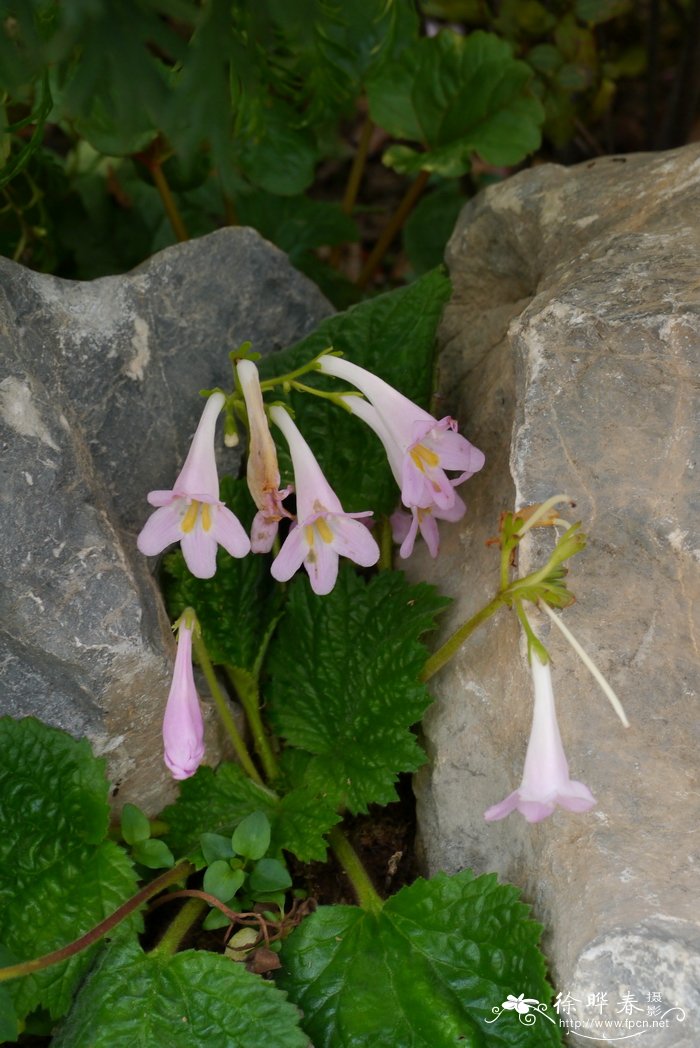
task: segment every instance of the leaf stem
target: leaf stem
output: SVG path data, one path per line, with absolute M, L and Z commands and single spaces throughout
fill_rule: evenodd
M 274 780 L 279 777 L 279 766 L 275 755 L 272 749 L 263 724 L 260 712 L 260 694 L 257 680 L 253 675 L 233 666 L 226 666 L 226 671 L 235 688 L 239 698 L 244 708 L 253 737 L 255 748 L 261 760 L 266 775 L 269 780 Z M 261 782 L 259 776 L 256 781 Z
M 153 955 L 162 955 L 168 957 L 174 955 L 178 950 L 187 934 L 208 907 L 206 902 L 198 898 L 190 898 L 184 905 L 173 919 L 156 946 L 149 952 Z
M 370 254 L 356 282 L 358 288 L 364 288 L 375 274 L 395 236 L 399 232 L 426 186 L 431 173 L 426 170 L 421 170 L 417 177 L 409 187 L 393 215 L 382 232 L 374 248 Z
M 421 675 L 421 681 L 426 682 L 440 670 L 456 653 L 461 646 L 473 632 L 507 603 L 501 592 L 496 597 L 455 631 L 442 646 L 435 651 L 426 662 Z
M 343 832 L 337 825 L 330 830 L 328 837 L 329 843 L 335 855 L 349 879 L 356 894 L 360 907 L 370 913 L 379 913 L 383 906 L 383 901 L 375 889 L 361 860 Z
M 240 762 L 247 774 L 256 782 L 262 785 L 262 779 L 254 764 L 233 717 L 227 699 L 220 686 L 213 666 L 202 637 L 198 635 L 198 631 L 193 631 L 193 646 L 197 660 L 202 669 L 220 718 L 229 737 Z
M 157 895 L 164 889 L 196 871 L 192 863 L 184 861 L 156 878 L 81 937 L 61 948 L 43 956 L 9 966 L 0 969 L 0 982 L 21 977 L 63 961 L 81 952 L 94 944 L 151 898 Z
M 361 129 L 357 147 L 352 164 L 341 205 L 343 212 L 349 216 L 352 212 L 355 204 L 365 167 L 374 127 L 371 117 L 367 115 Z
M 156 159 L 149 165 L 152 178 L 159 194 L 165 211 L 178 241 L 183 242 L 190 238 L 174 197 L 162 168 L 160 160 Z

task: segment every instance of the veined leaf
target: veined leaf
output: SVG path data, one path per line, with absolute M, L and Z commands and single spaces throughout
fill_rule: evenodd
M 398 62 L 388 64 L 367 86 L 373 120 L 396 137 L 420 143 L 420 151 L 405 145 L 392 145 L 385 155 L 384 162 L 402 172 L 434 171 L 446 177 L 457 177 L 469 170 L 472 155 L 476 153 L 490 164 L 511 165 L 519 162 L 539 146 L 543 109 L 529 89 L 532 73 L 526 63 L 514 59 L 508 43 L 493 35 L 479 31 L 465 37 L 450 31 L 443 31 L 435 37 L 423 39 L 405 52 Z
M 410 729 L 422 716 L 431 699 L 418 678 L 427 654 L 419 639 L 434 626 L 435 615 L 450 602 L 428 585 L 409 586 L 401 572 L 384 572 L 367 583 L 347 567 L 341 570 L 334 590 L 321 600 L 313 594 L 306 576 L 299 576 L 290 584 L 288 612 L 271 646 L 266 667 L 271 676 L 268 715 L 275 729 L 290 744 L 313 755 L 305 769 L 305 783 L 338 794 L 351 811 L 365 811 L 369 803 L 388 803 L 396 798 L 394 785 L 401 771 L 415 771 L 424 761 L 424 755 Z M 381 643 L 368 645 L 367 638 L 381 638 Z
M 19 961 L 46 954 L 73 941 L 109 914 L 136 890 L 136 880 L 130 860 L 118 845 L 106 839 L 108 816 L 108 785 L 104 772 L 104 761 L 94 758 L 86 741 L 79 741 L 30 717 L 18 722 L 4 717 L 0 721 L 0 859 L 0 943 Z M 6 984 L 20 1019 L 41 1006 L 55 1018 L 63 1014 L 69 1006 L 72 993 L 96 955 L 93 947 L 63 962 Z M 136 916 L 127 923 L 131 929 L 141 921 Z M 115 934 L 126 934 L 124 924 Z
M 222 956 L 203 951 L 187 951 L 168 956 L 153 952 L 146 955 L 135 942 L 109 948 L 78 995 L 70 1016 L 53 1042 L 54 1048 L 113 1048 L 130 1045 L 166 1046 L 170 1048 L 201 1048 L 205 1045 L 218 1045 L 227 1048 L 258 1048 L 262 1044 L 278 1048 L 308 1048 L 308 1039 L 299 1028 L 299 1013 L 277 988 Z
M 494 1014 L 510 996 L 523 996 L 548 1004 L 552 988 L 546 983 L 544 959 L 536 946 L 542 929 L 528 917 L 529 908 L 520 902 L 517 888 L 498 884 L 494 874 L 475 877 L 467 870 L 450 877 L 442 873 L 429 881 L 419 880 L 385 902 L 378 915 L 348 906 L 320 907 L 283 944 L 278 982 L 304 1013 L 303 1025 L 316 1048 L 367 1048 L 371 1045 L 432 1048 L 551 1048 L 562 1043 L 558 1019 L 551 1008 L 547 1016 L 533 1011 L 531 1022 L 524 1025 L 515 1010 L 506 1010 L 494 1020 Z

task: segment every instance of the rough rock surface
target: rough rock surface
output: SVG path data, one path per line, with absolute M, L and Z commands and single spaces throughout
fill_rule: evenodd
M 531 683 L 514 616 L 506 610 L 481 630 L 433 683 L 438 700 L 424 727 L 431 763 L 417 779 L 419 820 L 427 867 L 434 870 L 494 870 L 521 886 L 543 924 L 557 990 L 575 998 L 571 1020 L 600 1017 L 587 995 L 608 994 L 601 1018 L 654 1021 L 647 1008 L 684 1008 L 686 1021 L 671 1013 L 668 1028 L 646 1029 L 639 1041 L 650 1048 L 700 1044 L 700 927 L 698 923 L 698 689 L 700 553 L 697 457 L 700 324 L 700 149 L 695 146 L 664 154 L 605 158 L 576 167 L 539 166 L 485 192 L 464 209 L 447 251 L 455 291 L 442 325 L 444 405 L 461 420 L 462 429 L 487 455 L 487 468 L 462 489 L 471 505 L 463 524 L 445 528 L 442 553 L 434 564 L 422 551 L 411 572 L 438 583 L 456 598 L 442 637 L 486 603 L 497 586 L 497 554 L 483 545 L 496 532 L 499 512 L 565 491 L 577 501 L 571 518 L 583 520 L 590 546 L 572 562 L 569 583 L 579 602 L 564 612 L 565 621 L 593 656 L 622 699 L 632 726 L 623 728 L 585 667 L 546 619 L 537 625 L 552 654 L 560 727 L 572 772 L 593 790 L 599 805 L 586 815 L 561 812 L 532 827 L 517 814 L 488 825 L 481 814 L 520 783 L 531 712 Z M 528 572 L 551 540 L 541 534 L 521 548 L 521 569 Z M 625 1012 L 624 994 L 635 995 L 634 1010 Z
M 0 662 L 3 678 L 0 712 L 19 717 L 29 714 L 91 740 L 97 751 L 109 754 L 109 770 L 121 797 L 156 811 L 167 795 L 169 779 L 161 761 L 160 724 L 172 666 L 173 642 L 147 562 L 136 552 L 134 537 L 150 510 L 144 499 L 148 490 L 171 486 L 203 406 L 197 390 L 231 383 L 228 351 L 248 339 L 265 354 L 305 335 L 331 308 L 315 287 L 291 267 L 284 255 L 249 229 L 226 230 L 165 250 L 130 274 L 80 284 L 32 272 L 0 259 L 0 472 Z

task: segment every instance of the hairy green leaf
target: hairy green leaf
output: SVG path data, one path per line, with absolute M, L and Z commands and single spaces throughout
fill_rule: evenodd
M 517 1048 L 551 1048 L 562 1043 L 556 1014 L 536 1016 L 536 1032 L 513 1010 L 505 1010 L 494 1022 L 494 1013 L 510 995 L 523 995 L 547 1004 L 552 990 L 546 981 L 544 959 L 536 946 L 542 929 L 528 917 L 529 908 L 519 901 L 517 888 L 498 884 L 494 874 L 477 877 L 467 870 L 451 877 L 441 873 L 429 881 L 419 880 L 388 900 L 377 915 L 349 906 L 321 907 L 284 942 L 278 981 L 304 1013 L 304 1028 L 317 1048 L 366 1048 L 370 1044 L 416 1048 Z
M 315 332 L 289 349 L 259 362 L 261 377 L 268 378 L 292 370 L 331 346 L 344 352 L 347 358 L 377 374 L 423 407 L 427 407 L 432 390 L 433 357 L 436 328 L 451 289 L 449 281 L 440 270 L 434 270 L 406 288 L 383 295 L 322 321 Z M 377 513 L 390 513 L 398 501 L 399 494 L 380 441 L 369 428 L 347 413 L 309 395 L 295 393 L 289 398 L 298 424 L 347 512 L 372 509 Z M 349 389 L 338 382 L 312 374 L 303 377 L 306 384 L 326 389 Z M 280 464 L 290 481 L 292 468 L 281 440 Z
M 420 143 L 420 151 L 405 145 L 393 145 L 384 156 L 384 163 L 405 173 L 429 170 L 450 178 L 462 175 L 470 168 L 472 154 L 477 153 L 490 164 L 508 165 L 517 163 L 539 146 L 543 109 L 529 89 L 532 73 L 526 63 L 514 59 L 509 44 L 494 35 L 478 31 L 466 37 L 450 31 L 443 31 L 435 37 L 423 39 L 406 51 L 398 62 L 389 64 L 367 85 L 372 119 L 396 137 Z
M 228 1048 L 257 1048 L 261 1045 L 273 1045 L 277 1048 L 307 1048 L 308 1039 L 299 1028 L 299 1016 L 296 1009 L 277 988 L 224 957 L 203 951 L 187 951 L 170 956 L 153 952 L 145 955 L 137 944 L 131 943 L 108 949 L 78 996 L 71 1014 L 53 1042 L 54 1048 L 113 1048 L 130 1045 L 166 1046 L 170 1048 L 200 1048 L 204 1045 L 219 1045 Z
M 32 718 L 16 721 L 4 717 L 0 721 L 0 850 L 0 941 L 19 961 L 46 954 L 73 941 L 117 908 L 137 888 L 131 861 L 117 845 L 105 839 L 108 824 L 107 787 L 103 761 L 93 757 L 87 741 L 79 741 Z M 20 1019 L 41 1005 L 57 1018 L 68 1008 L 72 992 L 93 960 L 95 950 L 91 948 L 66 961 L 6 984 Z M 131 918 L 131 928 L 139 918 Z
M 249 779 L 237 764 L 223 762 L 215 772 L 207 767 L 201 767 L 195 776 L 182 782 L 179 800 L 164 810 L 162 817 L 169 827 L 166 840 L 175 854 L 181 855 L 198 849 L 201 833 L 215 832 L 228 837 L 249 814 L 257 811 L 264 812 L 271 825 L 270 853 L 278 853 L 282 849 L 290 851 L 302 861 L 323 860 L 326 854 L 325 833 L 340 820 L 335 810 L 336 806 L 322 791 L 301 785 L 279 798 L 263 787 L 258 786 Z
M 277 732 L 293 746 L 314 755 L 305 768 L 305 782 L 338 793 L 351 811 L 365 811 L 369 803 L 388 803 L 396 798 L 394 786 L 400 772 L 417 770 L 425 758 L 410 727 L 420 720 L 431 699 L 418 678 L 427 654 L 419 638 L 434 626 L 435 615 L 450 602 L 427 585 L 410 586 L 401 572 L 385 572 L 366 582 L 348 567 L 340 572 L 334 591 L 322 599 L 314 595 L 305 576 L 298 576 L 289 587 L 288 614 L 271 645 L 267 666 L 271 677 L 268 715 Z M 381 644 L 367 645 L 368 637 L 381 637 Z

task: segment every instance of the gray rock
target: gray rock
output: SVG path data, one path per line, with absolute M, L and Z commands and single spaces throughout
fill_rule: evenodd
M 331 308 L 314 285 L 290 266 L 285 256 L 249 229 L 229 229 L 165 250 L 132 273 L 79 284 L 35 273 L 0 259 L 0 428 L 2 485 L 0 489 L 0 664 L 4 670 L 0 712 L 19 717 L 29 714 L 91 740 L 97 751 L 109 755 L 109 769 L 121 800 L 132 799 L 149 811 L 157 811 L 168 796 L 169 778 L 161 761 L 160 724 L 172 667 L 173 641 L 148 564 L 136 551 L 134 537 L 150 511 L 145 499 L 148 490 L 170 486 L 183 460 L 202 407 L 198 389 L 232 384 L 228 351 L 249 338 L 257 350 L 267 354 L 305 335 Z M 211 717 L 210 751 L 214 757 L 221 748 Z
M 579 602 L 564 612 L 565 621 L 595 659 L 623 700 L 632 727 L 623 728 L 586 669 L 547 619 L 537 624 L 551 652 L 560 726 L 572 773 L 592 788 L 599 805 L 583 816 L 561 811 L 531 827 L 517 814 L 488 825 L 481 814 L 520 783 L 531 712 L 531 684 L 514 614 L 504 611 L 480 631 L 432 683 L 438 700 L 424 725 L 430 764 L 417 778 L 419 822 L 427 868 L 493 870 L 520 885 L 544 925 L 556 988 L 579 999 L 578 1016 L 593 1018 L 587 994 L 607 991 L 611 1016 L 618 1019 L 622 993 L 636 994 L 639 1018 L 647 1018 L 647 993 L 662 993 L 664 1006 L 685 1008 L 687 1020 L 644 1032 L 644 1046 L 696 1045 L 700 1027 L 698 894 L 697 677 L 700 625 L 697 384 L 700 337 L 700 231 L 700 149 L 696 146 L 665 154 L 605 158 L 573 168 L 539 166 L 483 193 L 465 208 L 447 251 L 455 291 L 442 325 L 442 384 L 447 408 L 460 419 L 463 431 L 487 454 L 487 467 L 463 488 L 471 506 L 463 524 L 444 529 L 443 550 L 434 564 L 422 551 L 411 570 L 456 597 L 442 639 L 492 597 L 497 585 L 498 555 L 483 543 L 497 531 L 499 512 L 565 492 L 574 497 L 590 546 L 571 563 L 569 583 Z M 553 540 L 540 532 L 521 548 L 521 571 L 529 571 Z

